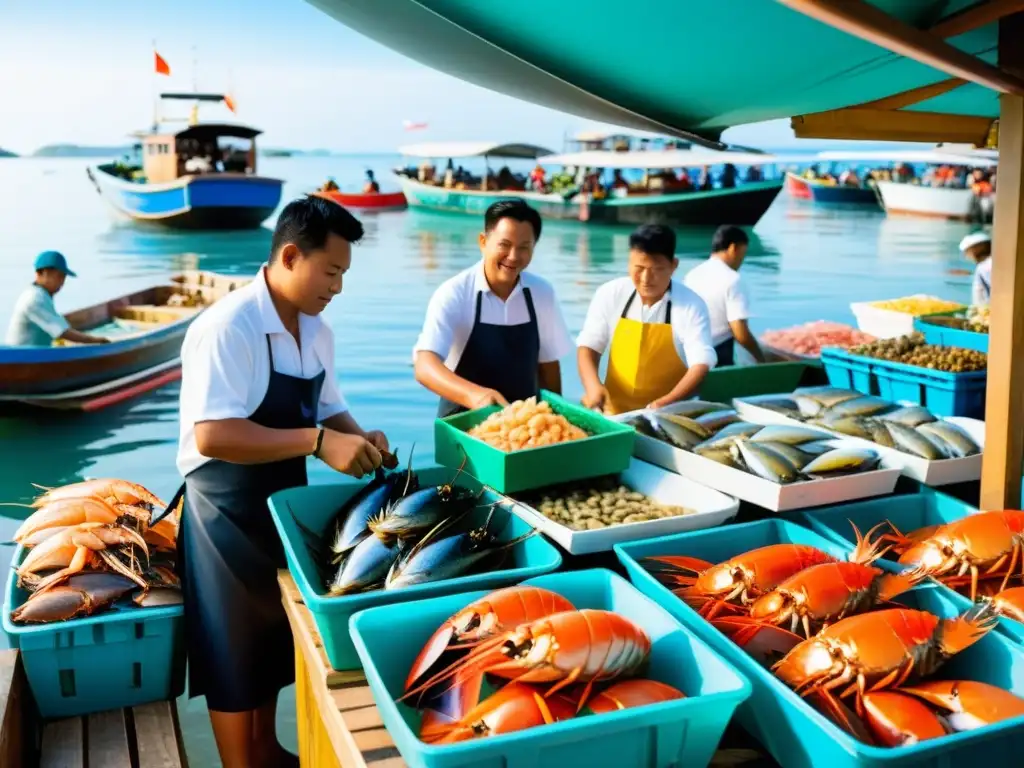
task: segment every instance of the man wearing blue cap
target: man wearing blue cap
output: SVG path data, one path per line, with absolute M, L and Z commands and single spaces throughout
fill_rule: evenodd
M 65 257 L 57 251 L 44 251 L 35 260 L 36 277 L 34 283 L 21 294 L 15 303 L 13 315 L 7 332 L 5 344 L 9 346 L 50 346 L 55 339 L 87 344 L 108 343 L 108 339 L 81 332 L 71 328 L 66 320 L 55 308 L 53 297 L 63 286 L 67 276 L 76 277 L 75 273 L 69 269 Z

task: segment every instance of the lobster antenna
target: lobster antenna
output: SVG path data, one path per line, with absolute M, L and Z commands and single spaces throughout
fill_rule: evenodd
M 410 451 L 407 467 L 406 483 L 402 493 L 403 497 L 407 494 L 411 483 L 412 475 L 412 461 L 416 443 L 413 441 Z M 395 454 L 397 459 L 397 448 Z

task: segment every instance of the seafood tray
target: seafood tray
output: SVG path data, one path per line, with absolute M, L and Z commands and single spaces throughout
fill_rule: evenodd
M 925 406 L 937 415 L 984 418 L 987 371 L 956 373 L 930 369 L 869 357 L 855 355 L 833 348 L 822 349 L 821 358 L 830 382 L 835 387 L 850 388 L 868 394 L 874 394 L 895 402 L 910 402 Z
M 750 473 L 673 446 L 664 441 L 636 432 L 634 454 L 637 458 L 683 476 L 710 488 L 773 511 L 785 511 L 889 494 L 894 490 L 899 476 L 899 469 L 876 469 L 849 475 L 779 484 Z M 616 420 L 625 421 L 645 412 L 637 411 L 617 415 Z M 847 440 L 836 440 L 836 447 L 846 446 Z M 663 412 L 672 413 L 672 406 L 668 406 Z M 832 436 L 822 430 L 822 437 Z
M 817 424 L 809 425 L 773 410 L 759 406 L 760 402 L 777 399 L 780 395 L 736 399 L 733 404 L 737 412 L 745 419 L 761 424 L 784 424 L 808 426 L 825 431 L 853 444 L 874 448 L 882 457 L 882 466 L 899 470 L 903 475 L 932 486 L 936 486 L 976 480 L 980 479 L 983 454 L 951 459 L 927 460 L 896 449 L 883 446 L 866 439 L 843 434 Z M 964 429 L 978 445 L 984 448 L 985 432 L 985 423 L 976 419 L 960 417 L 945 417 L 941 419 Z
M 481 483 L 504 493 L 528 490 L 558 483 L 616 473 L 626 470 L 633 450 L 633 430 L 548 391 L 542 391 L 540 399 L 549 403 L 555 413 L 563 415 L 572 423 L 590 433 L 589 437 L 548 446 L 518 450 L 506 453 L 466 433 L 501 408 L 496 405 L 435 420 L 435 461 L 444 466 L 459 468 L 465 461 L 465 471 Z
M 914 330 L 923 334 L 928 344 L 964 348 L 988 353 L 989 345 L 989 334 L 949 327 L 933 322 L 932 319 L 938 320 L 951 317 L 964 318 L 966 314 L 962 311 L 931 314 L 916 318 L 914 322 Z
M 663 504 L 687 507 L 695 511 L 684 515 L 640 522 L 611 525 L 597 530 L 577 531 L 550 519 L 527 503 L 517 501 L 511 511 L 523 518 L 573 555 L 578 555 L 611 550 L 616 543 L 717 526 L 735 517 L 739 506 L 738 500 L 693 481 L 632 457 L 629 467 L 618 478 L 621 484 Z
M 617 545 L 615 550 L 634 584 L 645 594 L 658 602 L 742 673 L 752 684 L 752 695 L 736 712 L 737 721 L 767 748 L 774 758 L 787 768 L 924 768 L 945 768 L 962 765 L 1009 765 L 1008 755 L 1024 741 L 1024 717 L 1017 717 L 997 724 L 900 747 L 887 748 L 867 745 L 844 731 L 802 699 L 794 691 L 659 583 L 640 563 L 643 558 L 658 555 L 685 555 L 717 562 L 755 548 L 785 542 L 810 545 L 843 559 L 850 551 L 798 525 L 777 520 L 759 522 Z M 1024 695 L 1024 650 L 995 630 L 950 659 L 932 678 L 941 679 L 967 679 L 994 685 L 1020 696 Z M 952 618 L 963 613 L 964 604 L 949 590 L 933 586 L 919 586 L 895 599 L 903 606 L 930 612 L 941 618 Z
M 28 681 L 43 718 L 63 718 L 177 698 L 185 689 L 185 656 L 182 606 L 115 608 L 93 616 L 40 625 L 14 624 L 10 618 L 11 612 L 26 601 L 28 593 L 17 586 L 17 575 L 11 570 L 8 577 L 3 609 L 3 629 L 20 653 Z M 11 562 L 15 568 L 23 562 L 28 550 L 19 545 Z
M 424 642 L 454 613 L 487 593 L 473 592 L 417 602 L 415 612 L 393 605 L 361 612 L 352 619 L 352 636 L 384 723 L 409 768 L 457 768 L 488 765 L 509 768 L 561 768 L 566 765 L 607 765 L 658 768 L 683 765 L 694 768 L 708 765 L 735 708 L 749 696 L 750 684 L 689 630 L 684 628 L 664 609 L 642 595 L 625 580 L 605 569 L 554 574 L 532 579 L 524 584 L 550 589 L 571 601 L 578 608 L 611 610 L 638 624 L 651 637 L 652 647 L 646 677 L 677 687 L 687 698 L 595 716 L 591 715 L 521 731 L 449 745 L 429 745 L 418 739 L 419 717 L 415 709 L 395 701 L 403 692 L 406 675 Z
M 914 323 L 915 315 L 908 313 L 873 306 L 873 302 L 857 302 L 850 305 L 851 310 L 857 320 L 858 328 L 862 331 L 880 339 L 893 338 L 912 333 L 914 329 Z M 904 297 L 905 300 L 931 301 L 943 301 L 935 297 L 922 294 Z
M 509 564 L 503 569 L 407 587 L 399 590 L 377 591 L 334 597 L 328 596 L 299 524 L 312 531 L 324 530 L 340 507 L 364 485 L 366 481 L 347 479 L 338 483 L 289 489 L 272 495 L 268 502 L 275 524 L 283 542 L 289 570 L 314 618 L 330 663 L 335 670 L 358 669 L 360 664 L 349 634 L 349 617 L 361 609 L 392 603 L 404 603 L 426 597 L 455 593 L 470 588 L 495 588 L 555 570 L 561 565 L 561 557 L 556 548 L 539 536 L 529 538 L 509 550 Z M 494 509 L 492 527 L 502 531 L 501 540 L 505 542 L 532 530 L 529 524 L 500 506 Z M 451 481 L 453 472 L 445 468 L 433 466 L 416 471 L 422 485 L 437 485 Z M 480 485 L 463 474 L 458 483 L 479 492 Z M 473 514 L 475 521 L 484 524 L 489 512 L 488 508 L 479 508 Z M 481 504 L 498 502 L 503 499 L 490 491 L 485 491 Z

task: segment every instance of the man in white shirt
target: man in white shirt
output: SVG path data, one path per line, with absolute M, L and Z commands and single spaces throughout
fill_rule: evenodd
M 972 283 L 972 306 L 986 305 L 990 304 L 991 288 L 991 271 L 992 267 L 991 248 L 991 236 L 984 232 L 974 232 L 964 237 L 960 244 L 960 250 L 962 254 L 976 265 Z
M 107 338 L 88 334 L 71 328 L 66 319 L 56 310 L 53 297 L 63 286 L 68 276 L 76 277 L 75 272 L 71 271 L 64 256 L 57 251 L 47 251 L 38 255 L 34 265 L 36 276 L 34 283 L 24 290 L 16 300 L 5 340 L 6 346 L 50 346 L 56 338 L 83 344 L 97 344 L 110 342 Z
M 599 288 L 591 301 L 582 331 L 577 339 L 577 359 L 580 376 L 585 388 L 584 405 L 613 415 L 646 407 L 659 408 L 695 394 L 716 360 L 711 340 L 707 310 L 699 296 L 671 278 L 679 263 L 675 256 L 676 236 L 671 228 L 660 225 L 643 225 L 630 236 L 628 276 L 612 280 Z M 599 360 L 607 348 L 609 352 L 607 375 L 603 385 L 599 376 Z
M 351 415 L 335 381 L 333 333 L 319 315 L 342 289 L 343 277 L 351 262 L 351 244 L 362 238 L 363 226 L 340 205 L 315 195 L 291 202 L 280 214 L 272 240 L 270 258 L 251 283 L 220 300 L 195 320 L 183 341 L 178 467 L 186 479 L 172 506 L 184 495 L 185 504 L 177 543 L 184 601 L 190 696 L 205 695 L 222 763 L 227 768 L 260 765 L 299 765 L 277 742 L 274 725 L 278 691 L 294 681 L 293 644 L 276 582 L 276 570 L 285 566 L 282 546 L 267 508 L 267 497 L 282 489 L 306 485 L 306 457 L 315 456 L 336 470 L 359 478 L 380 466 L 389 442 L 381 432 L 365 432 Z
M 560 358 L 571 350 L 572 342 L 553 287 L 546 280 L 525 271 L 530 264 L 541 232 L 541 216 L 519 198 L 495 202 L 485 213 L 484 230 L 479 236 L 482 261 L 443 283 L 431 297 L 422 331 L 414 349 L 416 381 L 440 396 L 439 417 L 496 404 L 501 405 L 537 395 L 541 389 L 561 393 Z
M 749 329 L 748 320 L 750 313 L 748 292 L 739 272 L 748 249 L 749 239 L 746 233 L 739 227 L 727 225 L 718 228 L 713 237 L 710 257 L 704 262 L 691 270 L 684 279 L 685 285 L 701 296 L 707 306 L 711 325 L 711 333 L 719 366 L 730 366 L 734 364 L 734 341 L 746 349 L 757 362 L 764 362 L 765 358 L 758 342 Z

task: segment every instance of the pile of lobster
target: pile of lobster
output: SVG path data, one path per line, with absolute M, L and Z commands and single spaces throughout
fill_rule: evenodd
M 576 609 L 570 601 L 555 592 L 532 586 L 517 586 L 494 591 L 446 620 L 429 639 L 410 668 L 402 701 L 412 700 L 422 713 L 420 737 L 425 743 L 446 744 L 508 733 L 586 715 L 595 715 L 685 697 L 681 691 L 660 682 L 633 677 L 646 663 L 652 643 L 644 630 L 626 618 L 608 610 Z
M 14 540 L 30 551 L 16 569 L 18 585 L 31 593 L 26 601 L 11 612 L 11 620 L 17 623 L 49 623 L 90 615 L 109 607 L 131 593 L 134 604 L 144 607 L 181 603 L 179 581 L 174 570 L 174 558 L 181 503 L 157 520 L 154 516 L 163 511 L 167 505 L 143 486 L 117 479 L 97 479 L 46 490 L 29 505 L 34 510 L 15 533 Z
M 858 543 L 844 562 L 812 546 L 784 543 L 754 549 L 717 564 L 686 556 L 647 557 L 645 567 L 662 583 L 818 709 L 863 742 L 883 746 L 900 746 L 1024 715 L 1024 698 L 975 680 L 926 680 L 951 657 L 976 643 L 996 625 L 999 610 L 991 600 L 977 604 L 960 616 L 947 619 L 890 602 L 928 577 L 1005 579 L 1020 566 L 1024 513 L 1013 511 L 979 514 L 913 539 L 894 530 L 871 538 L 888 524 L 882 523 L 863 535 L 854 527 Z M 901 574 L 888 573 L 872 564 L 895 545 L 915 566 Z

